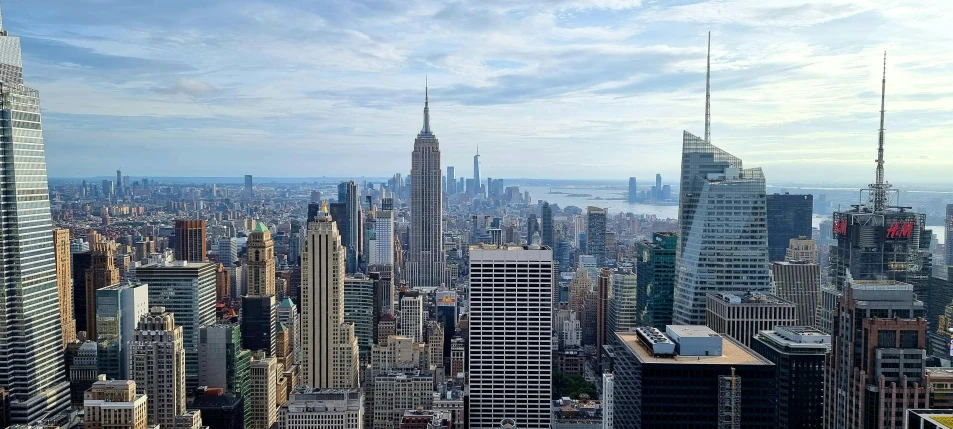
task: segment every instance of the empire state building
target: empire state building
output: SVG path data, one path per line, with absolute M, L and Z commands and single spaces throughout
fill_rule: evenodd
M 430 127 L 429 98 L 425 88 L 425 102 L 423 127 L 415 139 L 412 157 L 411 182 L 411 215 L 410 248 L 410 286 L 415 287 L 439 287 L 444 274 L 445 258 L 442 249 L 442 175 L 439 142 Z

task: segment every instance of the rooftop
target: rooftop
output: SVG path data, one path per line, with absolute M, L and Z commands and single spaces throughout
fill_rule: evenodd
M 724 338 L 722 346 L 722 355 L 718 356 L 655 356 L 652 350 L 648 348 L 640 341 L 636 332 L 617 332 L 616 334 L 621 340 L 625 347 L 630 351 L 643 363 L 672 364 L 672 363 L 683 364 L 730 365 L 774 365 L 771 362 L 730 338 Z M 688 337 L 712 334 L 719 335 L 709 328 L 702 326 L 670 325 L 668 329 L 678 329 Z
M 501 245 L 481 243 L 480 244 L 472 245 L 470 246 L 470 250 L 508 250 L 512 251 L 523 250 L 551 250 L 548 246 L 532 245 L 527 245 L 505 244 Z
M 831 336 L 811 327 L 795 326 L 783 327 L 779 326 L 772 330 L 765 330 L 758 332 L 762 339 L 768 341 L 787 347 L 805 349 L 829 349 L 832 341 Z
M 723 292 L 708 294 L 728 304 L 770 304 L 774 305 L 783 304 L 794 304 L 773 295 L 754 292 L 740 295 L 727 292 Z

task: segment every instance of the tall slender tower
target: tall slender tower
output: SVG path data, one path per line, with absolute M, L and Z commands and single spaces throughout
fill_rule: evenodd
M 441 155 L 438 138 L 431 132 L 430 123 L 429 99 L 425 88 L 425 102 L 423 127 L 415 140 L 412 156 L 411 185 L 411 227 L 410 236 L 411 287 L 436 287 L 440 286 L 444 271 L 445 262 L 442 246 L 442 180 Z
M 345 249 L 341 243 L 341 238 L 336 225 L 328 213 L 326 200 L 322 210 L 308 224 L 304 247 L 302 251 L 302 343 L 303 349 L 302 372 L 303 383 L 315 388 L 345 388 L 358 387 L 358 345 L 353 325 L 344 322 Z
M 206 224 L 205 220 L 191 220 L 181 219 L 175 221 L 174 240 L 175 238 L 174 255 L 176 260 L 184 261 L 201 262 L 206 261 L 207 248 L 206 239 Z
M 113 244 L 108 242 L 95 243 L 91 255 L 92 265 L 86 272 L 86 302 L 87 338 L 94 341 L 98 341 L 98 335 L 96 327 L 96 290 L 101 289 L 118 284 L 120 280 L 120 274 L 115 265 L 114 251 Z
M 768 259 L 768 240 L 765 178 L 760 168 L 748 169 L 743 168 L 742 160 L 710 143 L 710 90 L 706 89 L 705 138 L 700 138 L 684 131 L 679 207 L 679 231 L 676 252 L 676 275 L 674 293 L 673 322 L 680 325 L 699 325 L 705 323 L 706 294 L 716 292 L 765 292 L 770 290 Z
M 4 326 L 0 334 L 0 386 L 12 392 L 11 424 L 33 423 L 49 415 L 65 410 L 69 405 L 69 387 L 63 365 L 62 338 L 59 322 L 57 279 L 42 128 L 38 91 L 23 85 L 22 61 L 19 38 L 9 36 L 0 23 L 0 139 L 0 150 L 6 155 L 0 169 L 0 227 L 4 232 L 0 238 L 0 257 L 3 261 L 0 271 L 0 321 Z
M 268 229 L 262 222 L 258 222 L 256 228 L 249 234 L 247 242 L 248 246 L 247 295 L 257 296 L 270 295 L 275 295 L 275 285 L 276 281 L 275 272 L 274 242 Z
M 76 340 L 76 322 L 73 313 L 73 287 L 72 270 L 70 246 L 70 229 L 62 228 L 53 229 L 55 248 L 56 269 L 59 298 L 60 320 L 64 346 Z
M 482 189 L 480 173 L 480 160 L 479 149 L 477 145 L 477 151 L 473 158 L 474 170 L 474 195 L 482 195 L 481 189 Z
M 130 343 L 130 375 L 136 383 L 137 393 L 147 395 L 149 424 L 175 427 L 175 417 L 184 414 L 186 410 L 185 365 L 185 353 L 183 334 L 183 328 L 175 325 L 175 319 L 172 313 L 167 312 L 164 307 L 153 307 L 149 314 L 141 317 L 133 339 Z

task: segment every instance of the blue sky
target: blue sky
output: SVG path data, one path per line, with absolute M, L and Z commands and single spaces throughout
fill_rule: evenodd
M 603 179 L 678 175 L 682 129 L 703 134 L 706 32 L 712 31 L 712 141 L 745 161 L 745 167 L 761 166 L 770 182 L 864 183 L 874 178 L 882 53 L 888 51 L 886 170 L 890 182 L 947 182 L 953 156 L 950 134 L 953 116 L 953 33 L 948 31 L 953 2 L 888 0 L 714 0 L 710 1 L 592 0 L 404 0 L 252 1 L 4 0 L 3 27 L 22 39 L 26 81 L 41 91 L 49 172 L 52 177 L 110 175 L 117 167 L 134 176 L 382 176 L 409 171 L 413 140 L 421 126 L 424 76 L 429 75 L 433 130 L 441 141 L 444 165 L 456 165 L 458 175 L 471 176 L 472 155 L 479 144 L 485 177 L 584 178 Z

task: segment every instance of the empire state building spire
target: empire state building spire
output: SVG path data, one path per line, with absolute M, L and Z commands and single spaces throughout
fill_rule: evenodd
M 423 127 L 420 134 L 432 134 L 430 126 L 430 122 L 429 103 L 428 84 L 426 76 L 425 79 L 425 97 L 424 118 Z

